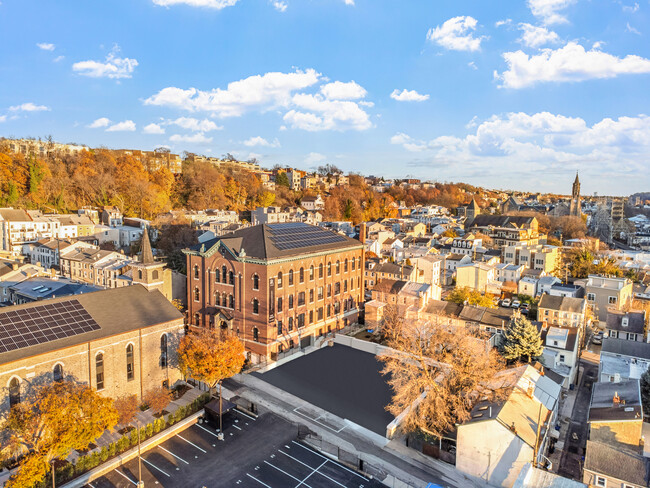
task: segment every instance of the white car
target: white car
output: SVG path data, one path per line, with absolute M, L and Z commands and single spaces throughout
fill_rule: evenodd
M 503 300 L 502 299 L 501 306 L 504 307 L 510 307 L 511 303 L 511 300 L 507 298 Z
M 516 299 L 512 301 L 511 306 L 513 308 L 519 308 L 521 304 L 522 303 L 518 300 Z

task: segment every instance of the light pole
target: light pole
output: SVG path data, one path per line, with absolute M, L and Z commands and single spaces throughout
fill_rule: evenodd
M 52 483 L 52 488 L 55 488 L 55 461 L 53 458 L 51 461 Z
M 138 431 L 138 484 L 137 482 L 136 488 L 144 488 L 144 482 L 142 481 L 141 474 L 141 443 L 140 426 L 139 422 L 136 422 L 136 427 Z

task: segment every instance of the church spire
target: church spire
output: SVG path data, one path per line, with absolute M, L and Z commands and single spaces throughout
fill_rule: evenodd
M 572 188 L 572 196 L 574 199 L 579 197 L 580 193 L 580 183 L 578 173 L 578 171 L 576 171 L 576 175 Z
M 140 259 L 141 263 L 145 265 L 153 264 L 154 260 L 151 245 L 147 228 L 146 227 L 143 233 L 141 258 Z

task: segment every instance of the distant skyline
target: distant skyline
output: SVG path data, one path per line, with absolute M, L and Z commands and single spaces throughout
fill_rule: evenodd
M 266 167 L 281 164 L 309 170 L 326 163 L 368 175 L 462 182 L 492 188 L 569 194 L 576 170 L 580 171 L 583 194 L 625 195 L 650 190 L 650 3 L 646 0 L 571 0 L 398 2 L 386 0 L 118 0 L 110 2 L 3 0 L 0 4 L 0 135 L 7 137 L 54 137 L 56 141 L 83 143 L 95 147 L 152 149 L 161 146 L 215 156 L 229 152 L 242 159 L 256 157 Z

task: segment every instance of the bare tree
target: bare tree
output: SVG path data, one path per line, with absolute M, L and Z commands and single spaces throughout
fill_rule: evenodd
M 437 438 L 454 429 L 455 425 L 468 419 L 473 405 L 484 396 L 496 399 L 505 393 L 500 385 L 494 385 L 494 376 L 503 366 L 502 360 L 494 349 L 480 335 L 479 331 L 462 327 L 446 325 L 438 319 L 429 322 L 417 321 L 405 322 L 397 335 L 387 343 L 393 349 L 380 357 L 384 364 L 383 374 L 388 375 L 388 382 L 393 390 L 393 399 L 386 409 L 394 416 L 406 412 L 401 428 L 404 432 L 422 431 Z

